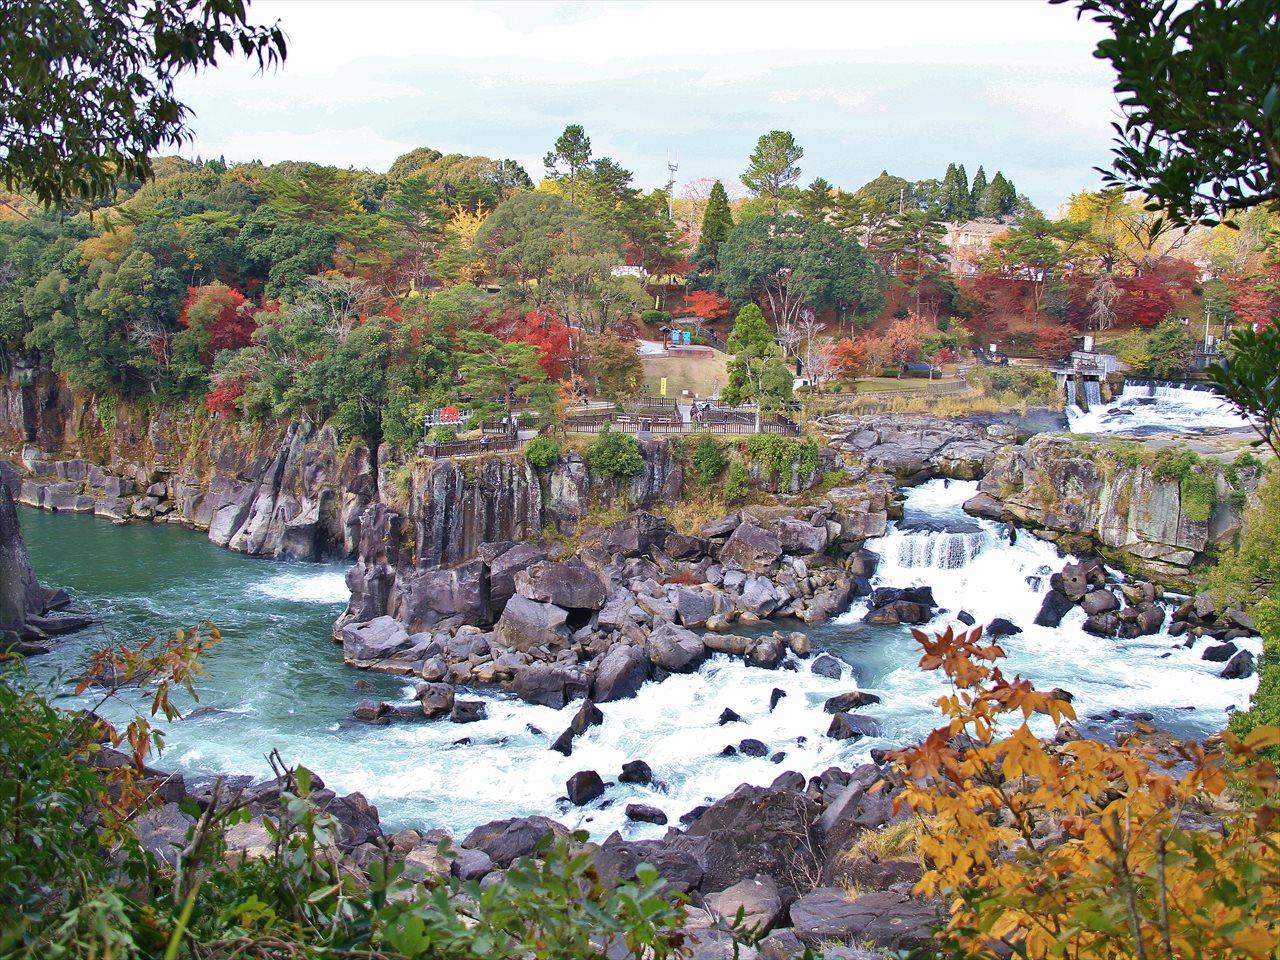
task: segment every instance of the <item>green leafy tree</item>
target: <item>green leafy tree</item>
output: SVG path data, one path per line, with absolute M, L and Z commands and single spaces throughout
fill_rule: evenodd
M 637 440 L 632 434 L 609 430 L 607 427 L 598 434 L 586 452 L 586 463 L 593 473 L 619 481 L 626 481 L 643 470 L 644 460 Z
M 919 206 L 917 192 L 911 183 L 905 179 L 883 172 L 853 193 L 840 193 L 836 196 L 834 223 L 843 230 L 855 230 L 858 236 L 866 238 L 867 249 L 879 255 L 884 230 L 901 211 Z
M 532 466 L 539 469 L 544 469 L 556 463 L 560 457 L 560 448 L 558 443 L 554 438 L 544 435 L 539 435 L 528 442 L 523 451 L 526 461 Z
M 703 434 L 695 443 L 692 454 L 692 463 L 695 475 L 701 484 L 709 487 L 716 483 L 723 474 L 728 465 L 728 458 L 723 448 L 712 436 Z
M 797 145 L 791 132 L 775 130 L 761 136 L 749 158 L 747 170 L 741 175 L 742 182 L 754 193 L 766 201 L 774 216 L 778 216 L 781 212 L 784 195 L 799 179 L 801 171 L 797 165 L 803 154 L 803 149 Z
M 1233 333 L 1226 343 L 1226 363 L 1212 365 L 1208 376 L 1218 389 L 1248 417 L 1261 438 L 1280 458 L 1280 374 L 1280 327 L 1273 323 L 1257 331 L 1245 326 Z
M 1123 360 L 1142 374 L 1159 379 L 1167 379 L 1188 370 L 1194 357 L 1196 342 L 1180 322 L 1170 320 L 1162 323 L 1150 331 L 1135 331 L 1123 339 L 1118 346 L 1118 352 Z
M 951 221 L 965 221 L 971 217 L 970 203 L 971 197 L 967 174 L 963 165 L 949 164 L 942 181 L 941 213 L 944 219 Z
M 874 310 L 883 304 L 884 275 L 856 241 L 831 225 L 788 215 L 776 218 L 759 217 L 739 223 L 722 246 L 720 256 L 722 282 L 727 293 L 742 300 L 759 297 L 767 304 L 785 348 L 794 350 L 801 316 L 806 309 L 816 313 L 827 308 L 842 310 Z
M 968 205 L 970 216 L 977 216 L 985 193 L 988 187 L 988 179 L 983 166 L 980 165 L 972 180 Z
M 792 395 L 793 379 L 783 359 L 782 351 L 758 305 L 751 303 L 743 307 L 737 315 L 727 345 L 733 357 L 729 364 L 727 382 L 721 397 L 731 405 L 755 402 L 762 412 L 771 412 L 781 407 Z
M 990 219 L 998 219 L 1012 215 L 1016 209 L 1018 196 L 1012 183 L 1005 178 L 1001 171 L 997 171 L 981 197 L 976 212 L 978 216 Z
M 820 177 L 812 181 L 809 186 L 799 193 L 796 202 L 797 207 L 801 215 L 807 218 L 821 222 L 826 220 L 834 205 L 833 189 L 832 184 Z
M 1094 55 L 1111 63 L 1124 116 L 1115 144 L 1112 168 L 1103 174 L 1109 184 L 1142 191 L 1177 224 L 1222 219 L 1237 211 L 1280 200 L 1280 22 L 1273 0 L 1198 0 L 1188 3 L 1171 0 L 1074 0 L 1081 16 L 1087 15 L 1110 30 L 1111 36 L 1099 42 Z
M 734 223 L 726 191 L 721 181 L 717 180 L 712 186 L 707 204 L 703 214 L 698 243 L 694 257 L 694 261 L 711 269 L 717 268 L 720 247 L 733 228 Z
M 562 134 L 556 140 L 553 149 L 546 154 L 544 161 L 548 176 L 567 179 L 569 187 L 568 195 L 570 203 L 577 203 L 577 187 L 581 174 L 590 164 L 592 151 L 590 139 L 581 125 L 573 124 L 566 127 Z
M 473 330 L 460 330 L 458 334 L 457 368 L 461 381 L 460 390 L 468 407 L 481 419 L 503 412 L 510 415 L 518 398 L 524 399 L 537 409 L 550 410 L 554 403 L 555 392 L 539 362 L 540 352 L 538 347 L 530 343 L 504 341 L 490 334 Z
M 248 24 L 248 4 L 240 0 L 116 0 L 88 4 L 73 0 L 12 0 L 6 4 L 0 36 L 0 179 L 8 189 L 27 189 L 43 204 L 108 195 L 120 179 L 146 180 L 152 175 L 154 154 L 165 145 L 178 145 L 189 137 L 187 108 L 176 98 L 175 83 L 183 74 L 216 65 L 219 55 L 239 53 L 264 68 L 282 62 L 287 50 L 281 27 Z
M 944 240 L 945 229 L 936 208 L 908 210 L 895 218 L 885 229 L 881 250 L 893 257 L 898 277 L 907 283 L 908 288 L 915 296 L 917 314 L 921 311 L 924 286 L 930 280 L 936 281 L 945 276 L 947 250 Z
M 635 395 L 642 379 L 643 368 L 637 353 L 635 342 L 607 333 L 589 335 L 582 341 L 583 372 L 588 383 L 597 395 L 606 399 L 618 401 Z

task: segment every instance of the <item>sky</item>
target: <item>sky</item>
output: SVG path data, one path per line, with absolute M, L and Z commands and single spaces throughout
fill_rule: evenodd
M 1101 28 L 1077 19 L 1073 9 L 1035 0 L 918 0 L 902 2 L 632 2 L 592 3 L 255 0 L 249 15 L 258 24 L 279 20 L 289 39 L 286 65 L 265 74 L 234 60 L 180 82 L 179 95 L 193 110 L 193 139 L 180 153 L 238 161 L 296 159 L 384 172 L 397 155 L 418 147 L 518 160 L 536 182 L 544 173 L 542 158 L 568 123 L 584 125 L 596 156 L 609 156 L 634 172 L 641 187 L 665 185 L 669 159 L 677 162 L 677 193 L 699 178 L 722 178 L 732 194 L 743 192 L 738 178 L 760 133 L 788 129 L 804 149 L 801 183 L 820 177 L 851 190 L 886 169 L 911 180 L 942 176 L 949 161 L 1002 172 L 1049 214 L 1074 191 L 1097 188 L 1118 114 L 1109 64 L 1091 56 Z

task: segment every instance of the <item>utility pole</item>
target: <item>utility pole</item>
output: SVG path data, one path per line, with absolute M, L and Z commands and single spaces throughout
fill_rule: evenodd
M 673 209 L 674 195 L 675 175 L 678 169 L 678 152 L 674 157 L 669 154 L 667 162 L 667 167 L 669 171 L 669 178 L 667 186 L 668 198 L 668 215 L 669 221 L 674 222 L 674 207 Z

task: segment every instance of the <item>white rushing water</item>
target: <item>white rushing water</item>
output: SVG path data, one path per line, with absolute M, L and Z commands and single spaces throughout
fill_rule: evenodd
M 336 566 L 274 565 L 223 551 L 184 531 L 147 526 L 116 528 L 86 518 L 40 514 L 37 552 L 44 569 L 53 571 L 91 537 L 117 544 L 118 568 L 93 568 L 108 619 L 121 640 L 134 640 L 167 624 L 210 618 L 225 626 L 223 642 L 207 657 L 209 671 L 199 684 L 204 715 L 170 724 L 161 765 L 188 773 L 268 774 L 266 754 L 278 748 L 287 761 L 305 763 L 338 792 L 362 791 L 379 809 L 386 825 L 446 826 L 457 835 L 494 818 L 544 813 L 602 838 L 615 828 L 632 837 L 660 835 L 665 828 L 626 821 L 625 804 L 637 801 L 659 807 L 677 824 L 679 816 L 748 782 L 766 785 L 787 769 L 810 775 L 864 761 L 873 747 L 900 746 L 924 735 L 941 721 L 933 702 L 943 691 L 938 675 L 917 669 L 920 652 L 908 628 L 863 625 L 864 602 L 830 624 L 807 629 L 817 650 L 828 649 L 847 665 L 840 680 L 817 676 L 803 660 L 796 670 L 761 670 L 719 655 L 695 673 L 645 685 L 635 699 L 601 705 L 606 720 L 577 739 L 571 758 L 548 749 L 580 706 L 558 710 L 526 704 L 492 688 L 459 693 L 487 703 L 489 718 L 469 725 L 438 721 L 369 726 L 350 719 L 350 708 L 362 697 L 411 703 L 408 679 L 347 669 L 326 635 L 347 594 Z M 907 492 L 905 521 L 867 547 L 882 555 L 876 586 L 930 585 L 943 611 L 929 627 L 940 629 L 965 609 L 981 623 L 1005 616 L 1025 631 L 1003 640 L 1009 667 L 1046 688 L 1061 686 L 1073 692 L 1081 716 L 1113 709 L 1152 711 L 1160 723 L 1185 734 L 1202 735 L 1222 728 L 1228 707 L 1245 706 L 1257 680 L 1221 681 L 1213 664 L 1164 635 L 1134 640 L 1101 639 L 1084 634 L 1078 609 L 1057 630 L 1033 626 L 1050 573 L 1065 564 L 1051 545 L 1022 532 L 1011 545 L 1004 525 L 966 517 L 960 508 L 977 484 L 934 481 Z M 884 736 L 853 742 L 829 740 L 825 699 L 857 688 L 875 692 L 883 702 L 859 710 L 881 722 Z M 647 760 L 662 786 L 614 784 L 600 801 L 579 810 L 560 800 L 571 774 L 588 768 L 615 782 L 624 761 Z M 104 638 L 77 634 L 36 665 L 41 671 L 72 667 L 76 652 Z M 769 749 L 766 757 L 721 756 L 723 747 L 757 738 Z M 720 727 L 717 718 L 728 707 L 743 719 Z M 787 693 L 771 712 L 768 701 L 775 686 Z
M 1100 397 L 1089 396 L 1088 413 L 1075 403 L 1074 385 L 1068 380 L 1068 401 L 1067 414 L 1072 432 L 1086 434 L 1133 432 L 1149 433 L 1154 432 L 1195 433 L 1208 430 L 1249 428 L 1249 422 L 1229 403 L 1212 391 L 1168 385 L 1128 383 L 1118 397 L 1108 404 L 1099 404 Z M 1097 382 L 1090 384 L 1096 394 Z

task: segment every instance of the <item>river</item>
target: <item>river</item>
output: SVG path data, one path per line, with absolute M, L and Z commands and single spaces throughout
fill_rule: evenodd
M 219 549 L 195 532 L 168 525 L 115 525 L 89 517 L 21 510 L 21 520 L 35 568 L 44 582 L 64 587 L 103 618 L 101 625 L 61 641 L 54 654 L 31 661 L 32 675 L 46 682 L 70 675 L 85 652 L 106 642 L 136 640 L 204 620 L 216 622 L 225 639 L 209 656 L 198 688 L 201 704 L 215 711 L 169 724 L 162 765 L 192 775 L 226 772 L 265 775 L 270 750 L 313 768 L 339 792 L 361 791 L 378 806 L 385 824 L 443 826 L 459 833 L 493 818 L 542 813 L 601 837 L 616 828 L 633 837 L 661 835 L 662 827 L 627 822 L 622 811 L 629 801 L 660 806 L 672 819 L 747 782 L 768 783 L 787 768 L 811 774 L 864 761 L 872 748 L 897 745 L 928 732 L 939 720 L 931 702 L 943 691 L 936 675 L 917 670 L 918 649 L 907 628 L 864 627 L 861 603 L 833 622 L 809 630 L 816 647 L 829 650 L 849 665 L 839 680 L 816 676 L 801 662 L 796 670 L 759 670 L 716 656 L 695 673 L 644 686 L 637 699 L 604 705 L 605 722 L 578 740 L 571 758 L 547 749 L 575 712 L 528 705 L 496 691 L 474 691 L 489 704 L 489 719 L 466 726 L 440 721 L 369 726 L 350 719 L 353 703 L 365 697 L 407 702 L 412 690 L 405 679 L 348 669 L 330 638 L 330 625 L 346 603 L 343 566 L 272 563 Z M 1165 635 L 1134 640 L 1106 640 L 1084 634 L 1078 609 L 1056 631 L 1031 625 L 1050 574 L 1065 563 L 1050 545 L 1023 533 L 1010 545 L 1004 525 L 968 518 L 958 509 L 976 485 L 935 481 L 909 491 L 903 525 L 868 546 L 883 555 L 877 585 L 931 584 L 942 608 L 936 628 L 965 608 L 980 620 L 1006 616 L 1025 631 L 1004 641 L 1011 667 L 1044 687 L 1061 686 L 1073 691 L 1081 715 L 1118 709 L 1151 711 L 1161 725 L 1192 736 L 1222 728 L 1228 707 L 1245 706 L 1257 680 L 1218 680 L 1215 668 Z M 884 702 L 864 709 L 883 724 L 884 736 L 851 743 L 826 738 L 825 699 L 856 688 L 874 691 Z M 561 799 L 566 779 L 577 770 L 596 769 L 609 781 L 631 759 L 647 759 L 660 783 L 654 786 L 614 785 L 596 805 L 574 809 Z M 770 757 L 721 756 L 722 748 L 748 737 L 765 742 Z M 744 719 L 721 727 L 717 718 L 727 706 Z M 775 686 L 787 693 L 771 712 L 768 701 Z M 111 715 L 126 716 L 131 704 L 119 703 Z

